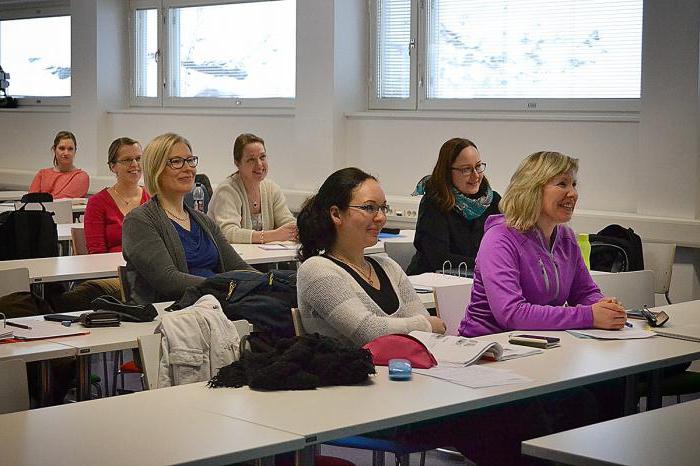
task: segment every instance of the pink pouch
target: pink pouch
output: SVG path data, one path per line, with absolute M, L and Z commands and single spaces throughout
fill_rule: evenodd
M 404 334 L 389 334 L 377 338 L 364 345 L 363 348 L 369 350 L 372 354 L 373 364 L 387 367 L 389 359 L 408 359 L 411 363 L 412 367 L 426 369 L 437 365 L 437 361 L 432 354 L 424 344 L 412 336 Z

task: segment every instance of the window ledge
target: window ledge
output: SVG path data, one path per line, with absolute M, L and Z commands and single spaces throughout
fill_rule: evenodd
M 70 106 L 20 106 L 16 108 L 0 108 L 0 113 L 62 113 L 68 114 L 71 110 Z
M 280 118 L 294 117 L 295 113 L 293 109 L 268 108 L 264 109 L 238 108 L 233 109 L 213 108 L 178 108 L 146 107 L 133 107 L 125 109 L 111 109 L 106 112 L 110 114 L 122 114 L 127 115 L 131 114 L 152 115 L 179 115 L 184 116 L 188 115 L 199 116 L 231 116 L 235 117 L 244 116 L 267 117 L 282 117 Z
M 459 120 L 498 121 L 531 121 L 566 122 L 616 122 L 639 123 L 639 112 L 582 112 L 578 113 L 570 112 L 508 112 L 466 111 L 462 112 L 454 111 L 396 111 L 377 111 L 355 112 L 345 114 L 347 119 L 367 120 L 381 120 L 385 119 L 396 120 Z

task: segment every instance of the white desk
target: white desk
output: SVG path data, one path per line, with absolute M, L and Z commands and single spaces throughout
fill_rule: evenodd
M 698 442 L 698 431 L 700 427 L 700 399 L 638 414 L 526 441 L 522 445 L 522 453 L 556 462 L 574 465 L 611 464 L 643 466 L 670 465 L 685 466 L 697 465 L 700 460 L 700 442 Z
M 242 421 L 207 411 L 169 403 L 170 399 L 160 396 L 163 391 L 149 391 L 130 395 L 1 415 L 2 464 L 40 464 L 63 465 L 114 464 L 154 465 L 192 463 L 203 464 L 229 464 L 303 448 L 303 437 Z
M 28 193 L 26 192 L 28 191 L 0 191 L 0 202 L 9 201 L 16 201 L 21 200 L 22 196 L 23 196 Z
M 692 342 L 655 337 L 645 340 L 609 341 L 578 339 L 564 332 L 537 332 L 559 336 L 562 341 L 561 347 L 549 350 L 535 356 L 496 363 L 496 367 L 507 369 L 531 378 L 531 382 L 515 385 L 474 389 L 419 375 L 409 382 L 392 382 L 388 380 L 386 368 L 378 367 L 378 375 L 372 378 L 372 383 L 363 386 L 329 387 L 311 391 L 263 392 L 244 388 L 232 390 L 205 388 L 204 384 L 195 384 L 164 390 L 161 396 L 172 399 L 172 403 L 203 409 L 304 436 L 309 444 L 360 434 L 375 430 L 496 405 L 601 381 L 630 375 L 700 358 L 700 345 Z M 508 334 L 498 334 L 495 339 L 505 342 Z M 299 413 L 314 413 L 304 417 Z M 695 315 L 700 317 L 700 309 Z
M 92 279 L 113 277 L 117 277 L 117 267 L 126 264 L 120 252 L 100 254 L 75 256 L 62 256 L 56 257 L 0 261 L 0 271 L 14 268 L 25 267 L 29 268 L 30 283 L 35 284 L 41 283 Z
M 295 261 L 297 260 L 297 247 L 286 249 L 262 249 L 259 244 L 247 244 L 233 243 L 231 245 L 241 257 L 243 260 L 252 265 Z M 375 254 L 384 252 L 384 248 L 383 243 L 379 242 L 375 245 L 364 249 L 366 254 Z
M 204 412 L 252 423 L 258 427 L 281 430 L 303 438 L 301 443 L 290 437 L 284 445 L 273 442 L 269 450 L 260 447 L 248 457 L 270 454 L 343 437 L 500 404 L 609 379 L 626 376 L 700 358 L 700 345 L 693 342 L 656 337 L 644 340 L 609 341 L 578 339 L 564 332 L 537 332 L 560 336 L 562 346 L 530 357 L 491 364 L 531 378 L 531 382 L 515 385 L 474 389 L 419 375 L 409 382 L 390 382 L 385 367 L 380 367 L 370 383 L 361 386 L 329 387 L 311 391 L 254 391 L 245 387 L 240 389 L 209 389 L 201 383 L 53 408 L 43 416 L 32 412 L 0 416 L 0 432 L 12 432 L 24 439 L 8 442 L 13 453 L 22 459 L 46 454 L 47 448 L 35 449 L 36 444 L 56 448 L 52 461 L 79 463 L 105 455 L 106 462 L 144 463 L 155 457 L 159 462 L 179 462 L 170 456 L 159 457 L 162 431 L 177 455 L 192 454 L 192 458 L 205 453 L 181 450 L 180 436 L 192 435 L 189 424 L 196 425 L 213 439 L 207 450 L 214 456 L 227 448 L 237 449 L 237 440 L 212 433 L 212 419 L 207 419 L 207 427 L 201 427 L 196 413 Z M 120 454 L 131 454 L 104 448 L 114 438 L 121 438 L 123 445 L 134 440 L 137 456 L 121 458 Z M 81 449 L 56 434 L 55 425 L 75 428 L 74 438 L 84 438 Z M 135 439 L 114 434 L 120 423 L 123 430 L 133 429 Z M 700 302 L 683 306 L 693 309 L 694 319 L 700 318 Z M 494 337 L 504 343 L 508 334 L 500 334 Z M 153 429 L 153 421 L 168 429 Z M 37 456 L 36 463 L 46 463 L 41 456 Z M 144 443 L 152 449 L 146 455 Z
M 71 241 L 71 228 L 84 228 L 84 223 L 72 223 L 70 224 L 58 224 L 57 229 L 58 241 Z

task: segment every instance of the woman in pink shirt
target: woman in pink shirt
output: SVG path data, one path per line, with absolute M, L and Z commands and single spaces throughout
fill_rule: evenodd
M 113 141 L 109 148 L 108 155 L 108 165 L 110 169 L 116 176 L 117 181 L 114 185 L 101 191 L 90 197 L 85 211 L 84 224 L 87 250 L 90 254 L 122 251 L 122 225 L 125 217 L 130 211 L 149 200 L 150 196 L 146 190 L 138 184 L 142 174 L 141 159 L 143 152 L 139 142 L 127 137 L 122 137 Z
M 69 198 L 81 198 L 86 196 L 89 186 L 89 177 L 86 172 L 73 166 L 77 147 L 75 135 L 67 131 L 59 131 L 54 139 L 54 143 L 51 149 L 53 153 L 53 167 L 45 168 L 38 171 L 29 188 L 29 192 L 34 193 L 39 192 L 50 193 L 54 199 Z

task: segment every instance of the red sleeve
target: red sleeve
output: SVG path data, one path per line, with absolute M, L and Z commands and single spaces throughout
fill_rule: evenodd
M 42 173 L 43 170 L 39 170 L 36 174 L 32 181 L 30 186 L 28 192 L 33 193 L 40 192 L 41 187 Z
M 84 215 L 84 225 L 86 245 L 89 254 L 102 253 L 108 252 L 106 231 L 108 203 L 104 196 L 109 196 L 107 191 L 103 190 L 89 198 Z
M 54 194 L 54 199 L 67 198 L 82 198 L 86 196 L 89 188 L 89 175 L 82 170 L 78 170 L 78 173 L 73 176 L 68 183 L 61 187 Z

